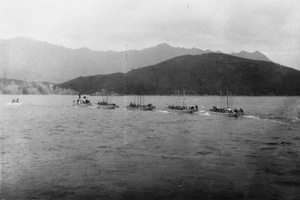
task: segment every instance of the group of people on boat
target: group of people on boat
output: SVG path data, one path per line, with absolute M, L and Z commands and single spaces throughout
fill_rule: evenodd
M 102 101 L 98 101 L 97 104 L 100 105 L 109 105 L 107 101 L 103 99 Z
M 81 94 L 79 94 L 79 98 L 76 100 L 73 101 L 75 102 L 76 101 L 77 104 L 86 104 L 90 103 L 90 102 L 86 96 L 83 96 L 83 98 L 81 98 Z
M 153 107 L 153 104 L 150 103 L 146 105 L 142 105 L 130 102 L 129 106 L 132 107 L 136 108 L 141 107 Z
M 15 98 L 17 99 L 12 99 L 12 103 L 19 103 L 19 98 Z
M 224 109 L 226 108 L 218 108 L 217 106 L 213 106 L 213 107 L 209 109 L 209 111 L 221 113 L 240 113 L 240 114 L 244 113 L 243 109 L 242 108 L 238 109 L 234 108 L 233 110 L 230 108 Z
M 113 103 L 107 103 L 109 102 L 103 99 L 102 101 L 98 101 L 97 104 L 100 105 L 111 105 L 115 106 L 117 104 Z
M 194 110 L 194 109 L 198 110 L 198 106 L 196 105 L 188 106 L 190 107 L 185 106 L 181 106 L 169 105 L 168 103 L 167 107 L 168 109 L 179 110 Z

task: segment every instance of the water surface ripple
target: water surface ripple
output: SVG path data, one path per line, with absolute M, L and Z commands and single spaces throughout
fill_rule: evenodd
M 186 104 L 197 104 L 201 111 L 192 115 L 169 113 L 163 110 L 164 105 L 179 102 L 174 96 L 145 96 L 146 103 L 154 103 L 159 108 L 155 111 L 131 111 L 123 109 L 127 102 L 132 101 L 134 97 L 111 97 L 121 107 L 117 110 L 102 110 L 94 107 L 78 108 L 71 106 L 75 96 L 48 96 L 18 96 L 22 103 L 19 107 L 8 103 L 13 96 L 1 96 L 0 117 L 1 183 L 0 199 L 232 199 L 300 199 L 300 140 L 299 129 L 300 97 L 233 97 L 234 107 L 243 108 L 247 114 L 239 119 L 209 114 L 206 110 L 214 105 L 220 106 L 220 97 L 208 97 L 190 96 L 185 99 Z M 102 99 L 99 97 L 89 97 L 94 102 Z

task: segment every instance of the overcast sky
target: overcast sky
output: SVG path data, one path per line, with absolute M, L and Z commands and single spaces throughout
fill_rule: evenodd
M 0 39 L 9 39 L 20 36 L 47 42 L 71 48 L 77 48 L 86 47 L 92 50 L 105 50 L 123 51 L 126 44 L 129 49 L 141 49 L 154 46 L 160 43 L 167 43 L 172 46 L 189 48 L 196 47 L 204 50 L 209 49 L 215 51 L 219 50 L 225 53 L 237 52 L 244 50 L 251 52 L 259 51 L 275 62 L 300 70 L 300 0 L 0 0 Z

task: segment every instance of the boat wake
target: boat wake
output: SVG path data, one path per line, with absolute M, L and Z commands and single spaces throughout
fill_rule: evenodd
M 279 117 L 275 116 L 271 116 L 267 119 L 270 120 L 271 120 L 275 122 L 282 122 L 293 123 L 300 122 L 298 117 L 294 116 L 279 116 L 281 117 L 277 116 Z
M 9 103 L 4 103 L 5 106 L 18 106 L 22 105 L 22 102 L 18 103 L 17 103 L 7 102 Z
M 166 110 L 156 110 L 154 111 L 161 113 L 165 113 L 167 114 L 170 113 Z
M 243 117 L 251 119 L 255 119 L 258 120 L 261 119 L 257 116 L 249 115 L 244 115 Z
M 207 111 L 202 111 L 204 112 L 200 111 L 201 114 L 199 115 L 207 116 L 211 116 L 209 112 Z
M 78 105 L 74 105 L 71 107 L 78 108 L 98 108 L 95 106 L 82 106 Z
M 294 116 L 262 116 L 264 115 L 260 116 L 246 115 L 243 116 L 243 117 L 256 120 L 263 120 L 276 123 L 295 123 L 300 122 L 300 119 L 298 117 Z

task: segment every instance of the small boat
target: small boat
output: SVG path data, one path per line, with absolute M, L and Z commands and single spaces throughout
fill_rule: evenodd
M 176 105 L 168 105 L 164 108 L 169 112 L 178 113 L 178 114 L 183 113 L 181 114 L 187 113 L 192 114 L 199 111 L 198 107 L 197 105 L 185 106 L 185 91 L 183 91 L 183 100 L 180 102 L 179 96 L 180 98 L 179 91 L 175 91 L 175 96 L 177 96 L 176 103 Z M 178 105 L 179 104 L 181 105 Z
M 119 108 L 119 106 L 117 104 L 113 103 L 107 103 L 109 102 L 104 100 L 100 102 L 99 100 L 97 103 L 97 108 L 102 109 L 112 109 Z
M 73 102 L 73 106 L 78 107 L 85 107 L 92 106 L 92 103 L 90 102 L 77 102 L 75 99 Z
M 142 105 L 133 103 L 131 103 L 125 107 L 127 108 L 125 109 L 130 110 L 136 110 L 147 111 L 151 111 L 155 109 L 156 107 L 156 106 L 151 104 L 151 103 L 146 105 Z
M 22 101 L 21 103 L 18 98 L 16 99 L 12 99 L 12 101 L 8 103 L 3 104 L 5 105 L 10 105 L 17 106 L 22 105 Z
M 241 112 L 237 111 L 239 112 L 233 112 L 229 113 L 229 115 L 227 116 L 232 117 L 237 117 L 235 118 L 245 115 L 243 114 L 245 113 Z
M 147 104 L 144 103 L 144 97 L 140 95 L 136 97 L 134 95 L 134 101 L 129 103 L 130 104 L 126 106 L 127 111 L 128 110 L 136 110 L 147 111 L 151 111 L 155 109 L 157 107 L 151 103 Z
M 193 106 L 185 107 L 187 106 L 176 106 L 169 105 L 165 107 L 167 108 L 165 109 L 169 112 L 172 112 L 180 114 L 180 113 L 185 114 L 183 113 L 188 113 L 192 114 L 199 111 L 198 107 L 197 105 Z
M 231 109 L 231 108 L 226 109 L 224 108 L 218 108 L 215 106 L 214 105 L 212 109 L 211 107 L 208 111 L 209 113 L 217 115 L 222 115 L 232 117 L 238 117 L 244 115 L 244 113 L 242 109 L 238 110 L 236 109 L 235 108 L 233 112 Z
M 102 109 L 112 109 L 119 108 L 119 107 L 118 105 L 114 103 L 110 103 L 109 100 L 108 96 L 106 96 L 106 99 L 101 100 L 103 101 L 98 101 L 97 104 L 97 108 Z
M 78 107 L 85 107 L 92 106 L 92 102 L 91 104 L 90 100 L 87 99 L 85 95 L 83 98 L 84 99 L 81 99 L 81 95 L 80 94 L 78 99 L 73 101 L 73 106 Z
M 239 110 L 235 109 L 233 110 L 231 109 L 232 105 L 232 99 L 231 97 L 228 101 L 228 90 L 227 93 L 227 99 L 226 108 L 224 108 L 223 103 L 222 92 L 220 92 L 221 102 L 221 107 L 219 108 L 215 106 L 212 106 L 214 107 L 208 109 L 208 112 L 212 114 L 221 115 L 232 117 L 238 117 L 244 115 L 244 111 L 240 108 Z M 232 96 L 230 91 L 230 97 Z

